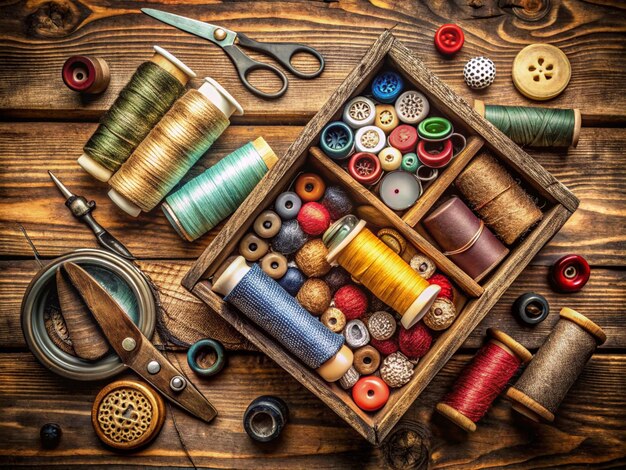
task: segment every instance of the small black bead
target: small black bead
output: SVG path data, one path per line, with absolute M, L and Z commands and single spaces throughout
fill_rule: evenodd
M 52 449 L 58 446 L 60 442 L 62 435 L 62 429 L 58 424 L 54 423 L 47 423 L 42 426 L 40 432 L 40 436 L 43 447 L 47 449 Z
M 549 313 L 549 303 L 542 295 L 530 292 L 522 295 L 513 303 L 513 311 L 523 323 L 533 326 L 545 320 Z

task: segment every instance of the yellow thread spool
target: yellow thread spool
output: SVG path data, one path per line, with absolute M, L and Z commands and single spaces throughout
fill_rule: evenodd
M 396 311 L 402 316 L 401 323 L 405 328 L 409 328 L 418 322 L 429 310 L 440 291 L 440 286 L 431 285 L 407 264 L 403 259 L 365 227 L 366 222 L 350 214 L 334 223 L 323 236 L 323 240 L 329 250 L 327 258 L 329 263 L 336 262 L 351 274 L 353 278 L 370 290 L 373 294 Z

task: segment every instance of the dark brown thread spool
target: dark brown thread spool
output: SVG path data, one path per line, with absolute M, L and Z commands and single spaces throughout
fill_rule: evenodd
M 80 93 L 95 94 L 102 93 L 108 87 L 110 80 L 110 71 L 107 62 L 99 57 L 83 56 L 71 56 L 64 64 L 62 70 L 62 78 L 66 86 L 72 90 Z
M 516 182 L 503 166 L 493 157 L 487 153 L 483 153 L 472 160 L 455 181 L 455 185 L 472 207 L 490 228 L 502 239 L 505 244 L 510 245 L 535 224 L 542 219 L 542 213 L 530 197 Z
M 552 423 L 556 411 L 570 388 L 577 379 L 597 347 L 606 341 L 606 335 L 600 327 L 581 314 L 569 308 L 563 308 L 560 313 L 560 319 L 548 337 L 515 385 L 508 390 L 506 396 L 512 403 L 515 410 L 537 422 L 543 420 Z

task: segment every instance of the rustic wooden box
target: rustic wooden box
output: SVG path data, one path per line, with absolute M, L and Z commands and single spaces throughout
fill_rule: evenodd
M 329 406 L 371 443 L 379 445 L 414 401 L 545 243 L 555 234 L 577 208 L 578 201 L 574 195 L 518 146 L 475 112 L 471 107 L 435 76 L 399 41 L 388 31 L 381 35 L 346 79 L 309 123 L 284 155 L 246 200 L 203 253 L 183 280 L 183 285 L 200 298 L 248 339 Z M 304 167 L 318 172 L 331 182 L 344 185 L 358 204 L 373 206 L 388 226 L 396 228 L 416 248 L 432 258 L 440 270 L 448 275 L 462 292 L 462 307 L 455 323 L 437 339 L 428 353 L 417 365 L 412 380 L 402 388 L 393 391 L 385 407 L 374 413 L 363 412 L 353 403 L 350 394 L 336 384 L 329 384 L 295 358 L 263 331 L 211 291 L 210 277 L 227 257 L 237 250 L 238 241 L 250 228 L 256 216 L 290 185 L 294 178 Z M 468 136 L 468 145 L 439 176 L 412 208 L 401 214 L 391 211 L 370 191 L 352 179 L 350 175 L 316 148 L 321 130 L 329 121 L 338 119 L 345 102 L 363 92 L 376 74 L 382 67 L 391 67 L 403 74 L 405 79 L 428 97 L 432 105 L 454 122 L 455 128 Z M 511 252 L 496 270 L 478 284 L 441 253 L 420 227 L 420 221 L 446 191 L 459 173 L 479 151 L 488 151 L 522 180 L 525 188 L 545 201 L 543 220 L 519 242 L 511 247 Z

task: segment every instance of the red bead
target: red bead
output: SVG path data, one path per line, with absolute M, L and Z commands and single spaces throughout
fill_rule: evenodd
M 377 156 L 371 153 L 364 152 L 360 152 L 353 155 L 350 160 L 348 166 L 348 172 L 354 179 L 364 185 L 368 185 L 376 183 L 382 174 L 382 170 L 380 162 Z
M 454 24 L 444 24 L 436 31 L 434 39 L 435 45 L 439 52 L 445 55 L 451 55 L 456 53 L 462 48 L 464 41 L 464 34 L 461 28 Z
M 335 305 L 345 316 L 347 320 L 351 320 L 359 318 L 367 311 L 368 305 L 368 300 L 366 294 L 358 287 L 354 285 L 346 285 L 337 290 L 334 297 Z
M 387 402 L 390 394 L 388 385 L 380 378 L 375 376 L 367 376 L 358 380 L 352 389 L 352 396 L 354 401 L 358 407 L 366 411 L 375 411 L 383 407 Z
M 417 146 L 417 154 L 420 161 L 426 166 L 432 168 L 441 168 L 447 165 L 453 157 L 453 146 L 450 139 L 447 139 L 443 142 L 431 142 L 420 140 Z M 440 149 L 436 149 L 437 145 L 442 147 Z
M 389 136 L 389 144 L 393 147 L 399 150 L 404 154 L 414 152 L 418 139 L 418 134 L 416 128 L 406 124 L 402 124 L 394 129 Z
M 438 285 L 442 288 L 438 296 L 440 298 L 445 298 L 452 301 L 453 299 L 453 290 L 451 282 L 448 278 L 441 274 L 435 274 L 429 278 L 428 281 L 431 285 L 433 284 Z
M 551 272 L 551 279 L 555 288 L 560 291 L 566 293 L 580 291 L 588 281 L 590 277 L 590 267 L 586 260 L 580 255 L 571 254 L 563 257 L 556 261 L 553 266 Z
M 324 233 L 330 225 L 330 215 L 327 209 L 322 204 L 315 202 L 308 202 L 303 205 L 298 214 L 297 221 L 304 232 L 309 235 L 315 236 Z
M 396 334 L 392 338 L 385 340 L 378 340 L 372 337 L 370 340 L 370 344 L 379 351 L 382 355 L 387 356 L 398 351 L 399 349 L 398 338 Z
M 400 351 L 410 359 L 417 359 L 423 357 L 429 350 L 432 343 L 432 336 L 429 330 L 420 322 L 408 329 L 401 328 L 399 335 L 399 343 Z

